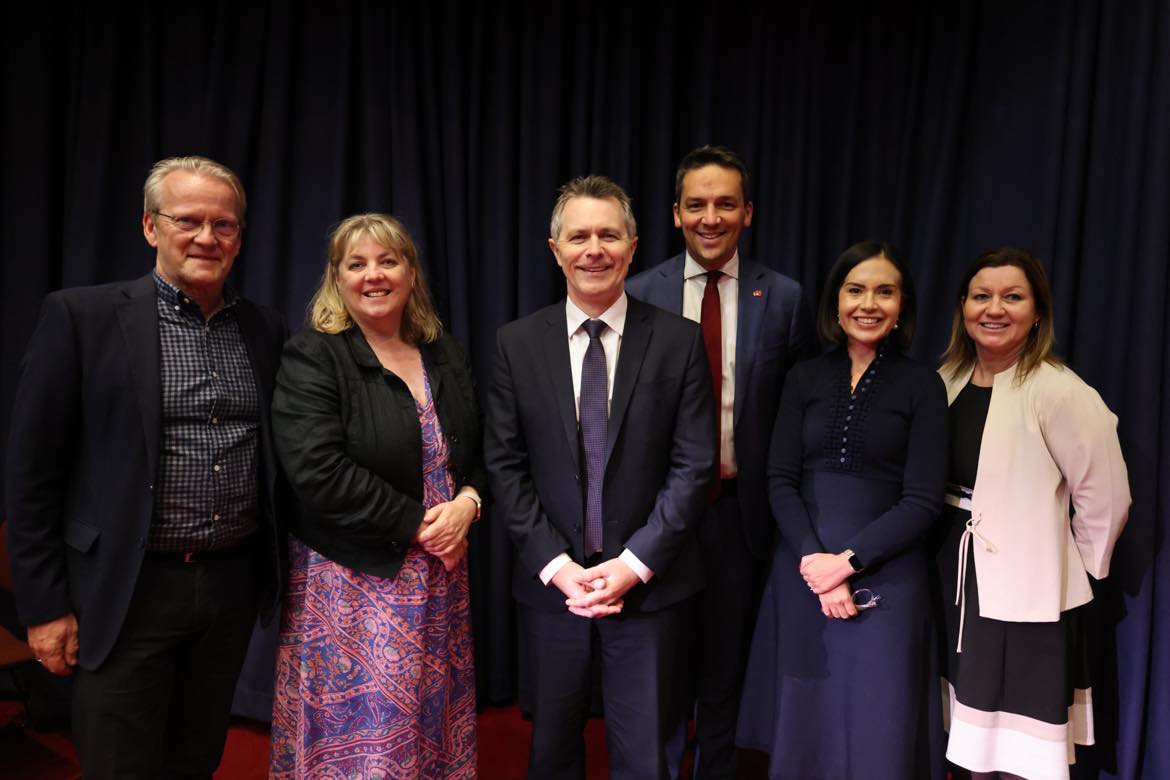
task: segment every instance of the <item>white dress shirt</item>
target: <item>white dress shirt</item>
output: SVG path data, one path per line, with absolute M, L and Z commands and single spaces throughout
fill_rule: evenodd
M 599 337 L 605 354 L 607 378 L 607 407 L 611 403 L 616 369 L 628 306 L 627 295 L 623 292 L 619 298 L 597 318 L 606 323 L 607 327 Z M 579 411 L 582 365 L 590 339 L 588 334 L 582 326 L 590 317 L 567 297 L 566 302 L 566 322 L 575 404 L 579 418 Z M 639 577 L 644 582 L 648 582 L 654 573 L 626 548 L 619 556 Z M 567 553 L 561 553 L 548 563 L 539 574 L 542 583 L 547 585 L 561 568 L 572 559 Z
M 717 285 L 720 304 L 722 373 L 720 404 L 720 476 L 724 479 L 734 478 L 738 472 L 735 454 L 734 433 L 735 364 L 737 330 L 739 258 L 738 251 L 720 269 L 723 274 Z M 695 322 L 701 322 L 701 309 L 708 271 L 694 259 L 688 252 L 685 256 L 682 315 Z

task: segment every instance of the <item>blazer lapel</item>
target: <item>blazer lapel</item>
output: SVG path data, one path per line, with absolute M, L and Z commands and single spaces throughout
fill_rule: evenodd
M 650 311 L 645 305 L 632 298 L 628 298 L 628 307 L 625 328 L 622 336 L 611 401 L 607 429 L 606 464 L 612 455 L 646 352 L 653 331 L 649 321 Z
M 576 470 L 580 469 L 580 449 L 575 398 L 573 388 L 564 305 L 548 307 L 543 338 L 543 358 L 545 369 L 542 373 L 548 383 L 546 390 L 559 414 L 562 429 Z
M 765 274 L 752 263 L 741 258 L 738 297 L 734 411 L 733 416 L 733 427 L 738 427 L 743 407 L 743 402 L 754 366 L 754 360 L 761 346 L 758 342 L 766 311 L 769 291 Z
M 682 315 L 685 281 L 683 276 L 685 264 L 685 253 L 684 253 L 659 266 L 658 271 L 663 277 L 655 288 L 662 291 L 658 299 L 650 302 L 676 315 Z
M 123 287 L 122 294 L 126 297 L 118 303 L 117 314 L 125 344 L 135 392 L 138 399 L 151 475 L 157 474 L 161 429 L 161 372 L 157 302 L 153 276 L 149 274 Z

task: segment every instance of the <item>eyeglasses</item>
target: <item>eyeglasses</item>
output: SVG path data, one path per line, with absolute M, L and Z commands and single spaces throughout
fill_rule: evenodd
M 883 598 L 866 587 L 853 592 L 852 599 L 855 606 L 860 610 L 866 610 L 877 607 Z
M 164 213 L 158 210 L 154 210 L 154 214 L 167 218 L 178 230 L 184 233 L 193 234 L 200 232 L 205 224 L 209 224 L 214 234 L 218 237 L 224 239 L 234 239 L 239 236 L 243 226 L 238 222 L 228 219 L 206 220 L 199 220 L 192 217 L 176 216 Z

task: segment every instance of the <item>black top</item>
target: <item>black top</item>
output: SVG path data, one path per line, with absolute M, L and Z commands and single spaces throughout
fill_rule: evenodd
M 969 488 L 974 487 L 978 466 L 982 437 L 992 393 L 992 387 L 981 387 L 969 382 L 960 392 L 951 405 L 948 414 L 948 423 L 950 438 L 950 468 L 948 479 L 951 483 Z
M 306 329 L 287 342 L 273 400 L 273 426 L 277 452 L 302 505 L 302 516 L 290 524 L 292 531 L 308 545 L 335 562 L 381 577 L 394 577 L 403 562 L 408 545 L 418 530 L 424 515 L 421 430 L 414 398 L 403 380 L 382 367 L 359 328 L 333 335 Z M 481 452 L 482 423 L 471 370 L 465 354 L 451 337 L 445 334 L 434 343 L 418 345 L 439 419 L 450 450 L 449 468 L 456 486 L 470 485 L 486 496 L 486 481 Z

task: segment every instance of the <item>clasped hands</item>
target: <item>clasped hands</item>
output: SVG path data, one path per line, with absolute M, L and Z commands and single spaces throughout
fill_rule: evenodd
M 855 572 L 844 554 L 814 553 L 802 557 L 799 570 L 811 592 L 819 597 L 821 604 L 821 611 L 826 617 L 846 619 L 854 617 L 859 613 L 852 599 L 852 590 L 847 580 Z
M 451 501 L 437 504 L 426 510 L 421 524 L 414 540 L 427 552 L 441 560 L 447 571 L 453 570 L 466 553 L 468 544 L 466 538 L 469 527 L 476 515 L 477 505 L 472 501 L 457 497 Z
M 572 561 L 565 563 L 550 581 L 566 596 L 566 605 L 572 614 L 586 618 L 598 618 L 620 613 L 624 605 L 623 597 L 632 587 L 641 581 L 637 574 L 619 558 L 613 558 L 587 569 Z

